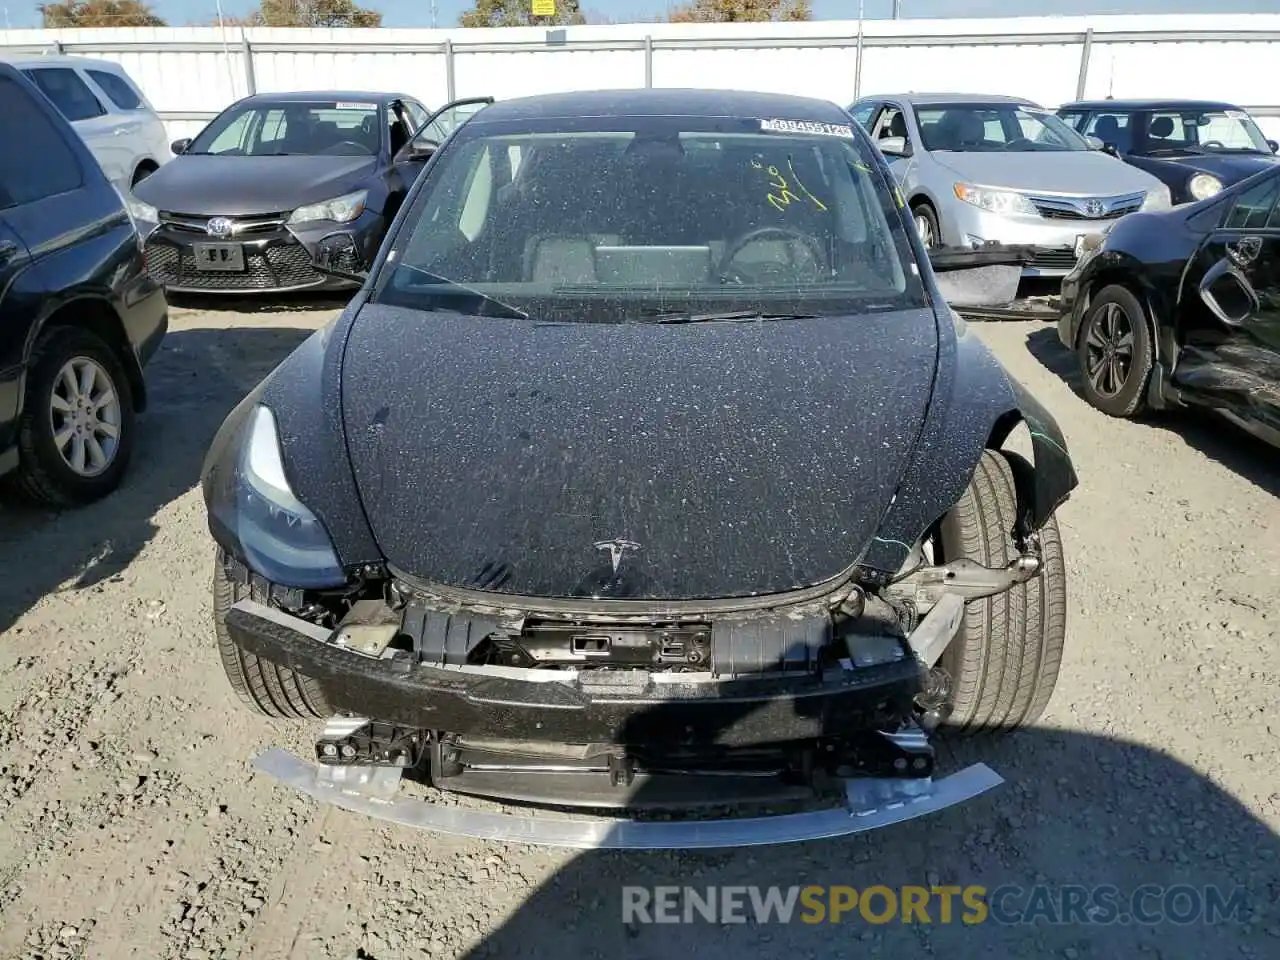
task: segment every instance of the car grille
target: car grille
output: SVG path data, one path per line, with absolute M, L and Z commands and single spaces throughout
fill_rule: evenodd
M 268 247 L 262 250 L 245 249 L 245 270 L 241 272 L 198 271 L 192 252 L 169 244 L 152 242 L 146 245 L 146 260 L 149 273 L 161 285 L 192 290 L 271 290 L 310 286 L 318 283 L 324 278 L 313 267 L 310 257 L 303 246 L 295 243 Z
M 1101 221 L 1113 220 L 1140 209 L 1146 197 L 1145 192 L 1135 194 L 1104 197 L 1071 197 L 1031 196 L 1027 197 L 1043 218 L 1056 220 Z
M 232 233 L 228 235 L 237 237 L 250 234 L 272 232 L 283 226 L 288 218 L 289 212 L 282 212 L 240 217 L 224 217 L 232 223 Z M 160 211 L 159 216 L 160 223 L 178 232 L 199 234 L 208 237 L 207 225 L 214 216 Z
M 1031 258 L 1029 265 L 1035 268 L 1050 270 L 1070 270 L 1075 267 L 1077 260 L 1073 250 L 1068 248 L 1050 249 L 1037 251 Z

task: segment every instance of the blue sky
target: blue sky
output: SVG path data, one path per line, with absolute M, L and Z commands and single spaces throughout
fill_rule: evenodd
M 901 0 L 904 17 L 942 17 L 1124 13 L 1209 13 L 1280 12 L 1280 0 L 1024 0 L 1016 4 L 1006 0 Z M 621 22 L 655 16 L 675 3 L 670 0 L 580 0 L 586 9 Z M 367 5 L 384 12 L 384 26 L 431 26 L 431 0 L 366 0 Z M 152 0 L 152 7 L 173 26 L 211 22 L 216 17 L 216 0 Z M 29 0 L 0 0 L 9 24 L 13 27 L 38 26 L 37 6 Z M 822 19 L 856 18 L 858 0 L 813 0 L 815 16 Z M 471 6 L 470 0 L 436 0 L 436 23 L 441 27 L 455 25 L 461 11 Z M 865 0 L 866 17 L 889 17 L 893 0 Z M 223 11 L 228 14 L 244 14 L 258 5 L 254 0 L 223 0 Z

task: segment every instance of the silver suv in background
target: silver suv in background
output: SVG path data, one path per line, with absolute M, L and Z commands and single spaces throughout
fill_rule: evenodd
M 1047 110 L 1026 99 L 1003 96 L 947 93 L 883 95 L 863 98 L 849 107 L 850 114 L 868 131 L 890 164 L 926 246 L 978 247 L 991 242 L 1039 247 L 1024 276 L 1062 276 L 1071 270 L 1089 237 L 1100 234 L 1111 222 L 1129 212 L 1170 207 L 1169 189 L 1153 176 L 1101 152 L 1102 143 L 1086 139 Z
M 124 193 L 172 157 L 164 124 L 144 95 L 122 67 L 114 62 L 74 56 L 36 56 L 3 58 L 32 81 L 59 110 L 85 142 L 113 185 Z

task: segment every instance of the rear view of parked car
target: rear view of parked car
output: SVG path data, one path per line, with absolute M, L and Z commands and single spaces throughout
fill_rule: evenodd
M 1106 147 L 1128 163 L 1161 179 L 1168 186 L 1175 204 L 1201 201 L 1244 179 L 1277 163 L 1276 142 L 1267 140 L 1248 113 L 1229 103 L 1186 100 L 1107 100 L 1066 104 L 1059 108 L 1058 116 L 1082 133 L 1101 139 Z
M 49 100 L 14 68 L 0 63 L 0 190 L 0 471 L 24 493 L 57 506 L 87 502 L 111 492 L 121 481 L 135 443 L 135 416 L 147 403 L 142 370 L 167 330 L 167 305 L 162 291 L 146 273 L 137 232 L 119 193 L 107 180 L 88 149 Z
M 79 57 L 54 57 L 50 56 L 8 61 L 20 70 L 49 98 L 87 144 L 110 181 L 122 191 L 128 190 L 155 171 L 171 157 L 164 124 L 139 88 L 122 68 L 113 62 Z
M 1168 191 L 1154 176 L 1114 160 L 1048 111 L 1022 98 L 958 94 L 912 94 L 863 98 L 849 108 L 853 115 L 871 134 L 893 170 L 926 246 L 978 247 L 993 242 L 1035 246 L 1040 249 L 1023 273 L 1028 276 L 1063 276 L 1074 266 L 1086 237 L 1098 234 L 1107 223 L 1132 211 L 1170 206 Z

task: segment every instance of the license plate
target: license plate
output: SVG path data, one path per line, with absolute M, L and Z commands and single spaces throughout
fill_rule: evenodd
M 194 244 L 194 253 L 197 270 L 228 272 L 241 271 L 245 270 L 243 247 L 239 244 Z

